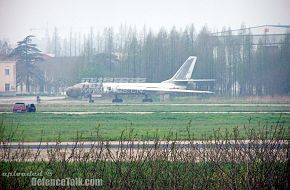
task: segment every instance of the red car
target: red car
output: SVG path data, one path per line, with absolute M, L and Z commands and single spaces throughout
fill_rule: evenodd
M 25 103 L 15 103 L 13 107 L 13 112 L 27 112 L 27 109 Z

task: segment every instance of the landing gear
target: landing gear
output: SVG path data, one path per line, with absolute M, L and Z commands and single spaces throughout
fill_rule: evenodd
M 154 101 L 150 98 L 147 97 L 149 96 L 145 94 L 145 98 L 141 101 L 146 102 L 152 102 Z
M 38 96 L 36 97 L 37 103 L 40 103 L 41 99 L 40 100 L 40 96 Z
M 122 99 L 117 97 L 117 95 L 115 95 L 114 100 L 113 98 L 112 103 L 122 103 L 124 101 Z
M 89 94 L 89 103 L 94 103 L 94 100 L 92 98 L 92 94 Z

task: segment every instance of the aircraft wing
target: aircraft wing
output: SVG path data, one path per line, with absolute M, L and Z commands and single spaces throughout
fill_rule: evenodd
M 208 91 L 190 90 L 183 89 L 165 88 L 146 87 L 130 87 L 118 86 L 116 90 L 119 91 L 128 91 L 126 92 L 134 91 L 145 92 L 160 92 L 177 93 L 190 93 L 207 94 L 212 94 L 215 92 Z
M 177 93 L 189 93 L 204 94 L 211 94 L 215 93 L 210 91 L 206 91 L 190 90 L 174 89 L 147 89 L 144 91 L 148 90 L 146 91 L 158 92 L 162 92 Z

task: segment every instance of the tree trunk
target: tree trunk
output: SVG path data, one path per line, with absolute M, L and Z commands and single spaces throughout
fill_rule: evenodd
M 30 88 L 29 75 L 27 75 L 26 78 L 26 92 L 29 93 L 30 92 Z

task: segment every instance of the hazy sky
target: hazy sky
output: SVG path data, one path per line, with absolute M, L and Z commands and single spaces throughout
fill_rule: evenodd
M 198 30 L 205 24 L 212 29 L 220 29 L 224 26 L 235 28 L 239 28 L 242 22 L 249 26 L 269 24 L 290 24 L 290 0 L 0 0 L 0 39 L 7 38 L 13 43 L 21 39 L 30 32 L 29 28 L 41 28 L 48 27 L 52 29 L 56 26 L 60 30 L 67 30 L 71 27 L 76 30 L 92 26 L 97 29 L 101 29 L 106 26 L 112 26 L 117 29 L 121 24 L 134 25 L 140 28 L 145 24 L 155 29 L 159 28 L 163 26 L 168 28 L 174 25 L 178 27 L 182 27 L 193 23 Z

